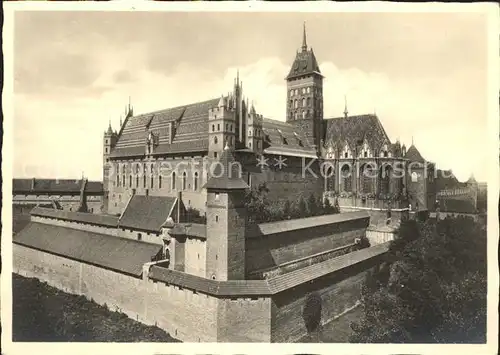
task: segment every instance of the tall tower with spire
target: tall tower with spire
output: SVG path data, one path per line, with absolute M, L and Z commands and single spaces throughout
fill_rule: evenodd
M 289 73 L 286 78 L 287 84 L 287 113 L 286 121 L 294 124 L 302 129 L 310 143 L 315 145 L 319 149 L 322 131 L 323 109 L 323 76 L 320 71 L 313 49 L 308 47 L 307 42 L 307 36 L 305 22 L 304 24 L 302 45 L 300 51 L 297 51 L 296 56 Z

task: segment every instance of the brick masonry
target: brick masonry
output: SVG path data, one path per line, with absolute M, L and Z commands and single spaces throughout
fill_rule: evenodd
M 132 319 L 151 325 L 156 325 L 165 330 L 174 337 L 186 342 L 286 342 L 297 341 L 307 333 L 302 316 L 304 306 L 310 292 L 318 292 L 321 297 L 322 306 L 321 323 L 325 324 L 339 316 L 336 324 L 342 324 L 342 315 L 344 311 L 356 305 L 360 295 L 359 291 L 366 272 L 379 262 L 378 257 L 367 259 L 361 263 L 349 266 L 337 272 L 273 295 L 257 295 L 251 298 L 245 297 L 216 297 L 192 290 L 160 282 L 154 282 L 145 275 L 142 280 L 127 275 L 14 244 L 13 272 L 29 277 L 35 277 L 66 292 L 83 295 L 101 305 L 105 304 L 112 310 L 122 312 Z

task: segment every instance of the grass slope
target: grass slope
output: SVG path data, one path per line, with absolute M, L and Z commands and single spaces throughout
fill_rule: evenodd
M 40 341 L 65 342 L 69 341 L 82 342 L 179 342 L 163 330 L 157 327 L 145 325 L 130 319 L 126 315 L 111 311 L 106 308 L 88 300 L 84 297 L 65 293 L 36 279 L 28 278 L 13 274 L 13 341 Z

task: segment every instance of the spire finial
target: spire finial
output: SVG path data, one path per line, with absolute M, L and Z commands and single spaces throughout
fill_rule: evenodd
M 307 47 L 306 32 L 306 24 L 304 20 L 303 27 L 303 35 L 302 52 L 307 51 Z
M 414 145 L 414 138 L 412 134 L 412 145 Z
M 347 100 L 346 95 L 344 95 L 345 102 L 345 106 L 344 113 L 345 118 L 349 117 L 348 116 Z
M 239 78 L 239 67 L 237 70 L 237 85 L 239 86 L 240 83 Z

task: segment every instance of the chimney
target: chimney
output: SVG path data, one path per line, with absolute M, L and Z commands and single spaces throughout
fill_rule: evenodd
M 34 190 L 35 188 L 35 178 L 32 178 L 31 186 L 31 190 Z

